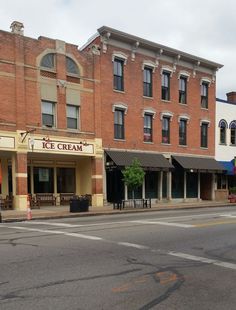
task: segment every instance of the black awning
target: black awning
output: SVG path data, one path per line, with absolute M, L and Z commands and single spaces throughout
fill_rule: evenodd
M 183 168 L 189 170 L 193 170 L 203 172 L 217 172 L 221 173 L 224 172 L 225 168 L 217 161 L 213 158 L 200 157 L 182 156 L 172 156 L 172 158 L 178 162 L 182 167 Z
M 131 165 L 134 158 L 137 158 L 143 168 L 149 170 L 169 170 L 172 168 L 174 168 L 169 162 L 162 154 L 152 153 L 121 151 L 107 150 L 106 153 L 111 159 L 115 164 L 116 166 L 120 167 L 129 166 Z

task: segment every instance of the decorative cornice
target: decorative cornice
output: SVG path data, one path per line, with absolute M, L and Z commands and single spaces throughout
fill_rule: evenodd
M 112 33 L 108 32 L 102 36 L 101 37 L 101 41 L 103 45 L 102 46 L 103 53 L 106 53 L 107 51 L 107 47 L 109 40 L 109 39 L 111 35 L 111 34 Z
M 114 51 L 112 55 L 112 62 L 114 62 L 115 58 L 118 58 L 124 60 L 124 64 L 126 65 L 128 57 L 126 54 L 120 51 Z
M 146 107 L 143 111 L 142 116 L 144 117 L 145 114 L 149 114 L 152 115 L 153 119 L 155 119 L 156 114 L 156 110 L 151 107 L 147 108 Z
M 152 61 L 148 60 L 144 60 L 142 65 L 142 69 L 143 71 L 145 67 L 148 67 L 152 69 L 154 74 L 156 68 L 157 68 L 158 65 Z
M 112 112 L 114 113 L 116 109 L 124 110 L 125 114 L 127 114 L 128 108 L 128 106 L 126 104 L 117 102 L 118 103 L 113 104 L 112 107 Z
M 186 77 L 188 82 L 191 74 L 187 71 L 183 70 L 181 70 L 180 72 L 179 70 L 178 77 L 179 80 L 181 76 Z
M 169 117 L 172 122 L 172 119 L 174 114 L 172 112 L 168 111 L 163 111 L 161 112 L 160 113 L 160 118 L 162 121 L 163 117 Z
M 135 59 L 135 55 L 137 50 L 139 46 L 139 42 L 137 40 L 133 45 L 131 49 L 131 60 L 134 61 Z

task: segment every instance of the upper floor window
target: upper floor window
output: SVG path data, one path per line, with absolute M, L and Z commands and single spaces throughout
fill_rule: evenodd
M 162 73 L 162 86 L 161 99 L 164 100 L 165 100 L 169 101 L 170 99 L 170 72 L 164 71 Z
M 179 81 L 179 103 L 186 104 L 187 102 L 187 78 L 183 76 L 180 76 Z
M 162 122 L 162 143 L 165 143 L 169 144 L 170 142 L 170 117 L 164 116 L 163 115 Z
M 208 128 L 209 124 L 207 123 L 202 123 L 201 126 L 201 147 L 207 148 L 208 146 Z
M 48 54 L 47 54 L 41 59 L 40 66 L 44 68 L 53 69 L 55 68 L 55 54 L 51 53 L 50 53 Z
M 115 90 L 124 91 L 124 60 L 117 58 L 115 58 L 113 64 L 113 86 Z
M 208 83 L 203 81 L 201 85 L 201 107 L 204 108 L 208 109 L 208 89 L 209 85 Z
M 180 119 L 179 124 L 179 145 L 187 145 L 187 120 L 185 119 Z
M 54 102 L 46 101 L 42 100 L 42 125 L 44 126 L 51 127 L 55 127 L 55 104 Z
M 76 106 L 71 105 L 67 105 L 67 128 L 72 129 L 78 129 L 78 122 L 79 108 Z
M 153 115 L 149 114 L 144 114 L 144 142 L 152 142 L 152 121 Z
M 66 67 L 67 73 L 77 75 L 79 75 L 79 69 L 77 65 L 74 60 L 68 57 L 66 57 Z
M 124 131 L 124 115 L 125 111 L 120 109 L 115 109 L 114 114 L 114 138 L 117 139 L 123 139 L 125 138 Z
M 152 97 L 152 69 L 147 67 L 144 67 L 143 74 L 143 95 L 148 97 Z
M 230 127 L 230 141 L 231 145 L 236 145 L 236 121 L 232 121 L 230 124 L 229 129 Z
M 219 123 L 220 133 L 220 139 L 219 143 L 222 144 L 226 144 L 226 136 L 227 122 L 225 120 L 221 120 Z

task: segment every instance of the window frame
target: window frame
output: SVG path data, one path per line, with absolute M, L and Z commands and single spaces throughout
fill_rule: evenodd
M 161 82 L 161 99 L 166 101 L 170 101 L 170 82 L 171 72 L 164 70 L 162 71 Z
M 45 53 L 47 54 L 43 55 L 40 61 L 40 68 L 46 71 L 53 71 L 54 73 L 56 66 L 56 60 L 55 53 L 51 52 L 48 52 L 50 53 Z M 46 66 L 42 64 L 44 60 L 48 57 L 52 57 L 52 62 L 52 66 L 46 65 Z M 50 59 L 48 62 L 49 64 L 51 61 Z
M 232 121 L 230 124 L 229 129 L 230 127 L 230 145 L 232 146 L 236 146 L 236 121 Z
M 206 109 L 208 109 L 209 90 L 208 92 L 209 85 L 209 82 L 205 81 L 202 81 L 201 86 L 201 108 Z
M 188 145 L 187 144 L 187 119 L 183 119 L 183 118 L 179 120 L 179 145 L 184 146 Z M 181 124 L 184 124 L 184 126 L 181 126 Z
M 222 119 L 221 121 L 220 119 L 219 126 L 219 144 L 224 145 L 228 144 L 227 143 L 227 130 L 228 126 L 226 121 Z
M 125 109 L 115 108 L 114 113 L 114 139 L 119 140 L 124 140 L 125 138 Z M 119 116 L 118 114 L 119 112 Z
M 143 142 L 144 142 L 148 143 L 153 142 L 153 114 L 148 113 L 144 113 L 144 119 L 143 136 Z M 145 121 L 148 120 L 150 121 Z
M 41 100 L 41 109 L 42 125 L 43 127 L 54 128 L 56 127 L 56 103 L 51 101 L 45 100 Z M 43 110 L 43 105 L 44 103 L 51 104 L 52 108 L 52 114 L 48 113 L 44 113 Z M 48 117 L 46 116 L 51 116 L 52 118 L 52 124 L 50 124 L 44 121 L 45 117 Z
M 182 75 L 179 78 L 179 103 L 183 104 L 187 104 L 187 77 Z
M 143 96 L 148 97 L 152 97 L 153 95 L 153 69 L 147 66 L 144 66 L 143 73 Z
M 201 148 L 208 148 L 208 131 L 209 123 L 203 122 L 201 124 L 201 131 L 200 144 Z
M 124 59 L 122 59 L 118 57 L 114 57 L 113 66 L 113 89 L 117 91 L 124 91 L 124 63 L 125 63 Z M 120 68 L 118 67 L 120 64 Z M 121 74 L 118 74 L 119 73 Z
M 67 104 L 66 107 L 66 111 L 67 125 L 67 129 L 74 130 L 79 130 L 79 106 L 70 104 Z M 76 112 L 76 118 L 70 117 L 68 117 L 68 108 L 71 107 L 75 108 Z M 70 127 L 68 125 L 68 120 L 75 120 L 76 124 L 76 128 Z
M 80 71 L 78 66 L 76 62 L 70 57 L 66 56 L 66 74 L 72 76 L 76 76 L 76 77 L 80 76 Z M 76 68 L 75 72 L 71 72 L 69 71 L 70 69 L 70 63 L 74 68 L 75 70 Z
M 171 118 L 168 116 L 164 115 L 162 118 L 162 143 L 165 144 L 170 144 L 170 124 Z M 165 128 L 166 127 L 168 128 Z

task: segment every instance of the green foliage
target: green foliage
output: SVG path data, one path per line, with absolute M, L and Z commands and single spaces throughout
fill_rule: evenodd
M 123 180 L 128 187 L 129 188 L 132 190 L 136 189 L 137 188 L 142 185 L 144 179 L 145 173 L 141 166 L 140 167 L 140 163 L 137 158 L 134 158 L 131 165 L 127 167 L 126 166 L 124 170 L 122 170 L 123 178 Z
M 236 187 L 230 187 L 229 190 L 230 194 L 236 194 Z

